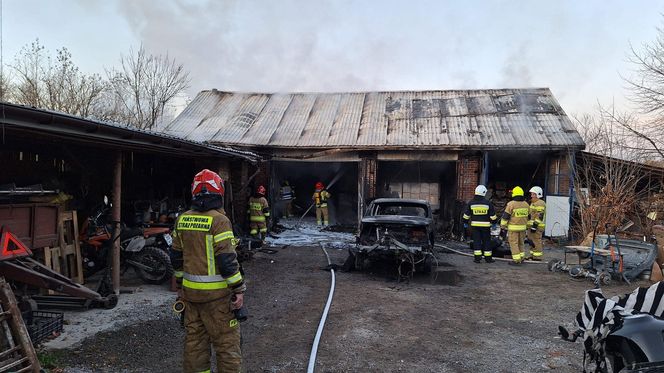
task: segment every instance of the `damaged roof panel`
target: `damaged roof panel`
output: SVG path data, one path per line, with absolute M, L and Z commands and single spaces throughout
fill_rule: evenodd
M 269 143 L 275 146 L 293 147 L 298 145 L 299 139 L 309 119 L 316 99 L 316 95 L 295 94 L 280 123 L 274 132 Z
M 365 98 L 365 93 L 351 93 L 342 95 L 341 103 L 334 122 L 327 139 L 321 139 L 321 145 L 335 146 L 354 145 L 357 140 Z
M 433 148 L 532 147 L 565 148 L 569 147 L 582 148 L 586 145 L 572 123 L 549 90 L 545 88 L 522 89 L 338 93 L 256 94 L 213 91 L 202 91 L 180 115 L 165 128 L 164 132 L 197 141 L 248 146 L 297 147 L 310 148 L 355 147 L 382 149 L 392 147 L 424 146 Z
M 268 100 L 261 114 L 256 120 L 254 124 L 244 136 L 241 140 L 248 143 L 260 144 L 269 142 L 272 136 L 279 126 L 284 115 L 292 100 L 292 95 L 275 94 Z M 223 134 L 219 134 L 213 141 L 221 141 L 216 138 L 223 138 Z M 263 95 L 267 98 L 269 95 Z
M 310 117 L 306 124 L 298 143 L 302 145 L 317 143 L 326 142 L 328 138 L 338 112 L 340 108 L 342 95 L 340 94 L 335 94 L 317 97 Z
M 366 99 L 361 122 L 356 143 L 357 146 L 379 146 L 386 143 L 387 139 L 387 131 L 388 121 L 384 111 L 385 107 L 386 94 L 382 93 L 373 92 L 368 94 Z

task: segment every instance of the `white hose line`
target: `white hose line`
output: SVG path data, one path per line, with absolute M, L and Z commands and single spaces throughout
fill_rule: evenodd
M 470 253 L 466 253 L 461 251 L 456 250 L 448 246 L 441 244 L 436 244 L 433 246 L 439 247 L 454 253 L 465 256 L 474 257 L 474 255 Z M 547 262 L 541 261 L 524 260 L 523 263 L 538 264 L 547 264 Z M 498 261 L 511 262 L 512 260 L 513 259 L 498 258 L 494 258 L 494 260 Z
M 330 290 L 326 304 L 318 326 L 317 332 L 314 341 L 310 355 L 307 371 L 307 373 L 313 373 L 315 365 L 318 347 L 323 330 L 327 317 L 331 303 L 333 298 L 335 287 L 335 274 L 334 269 L 330 269 L 331 275 L 331 283 Z M 332 265 L 329 256 L 322 243 L 319 241 L 319 246 L 321 247 L 327 258 L 328 265 Z

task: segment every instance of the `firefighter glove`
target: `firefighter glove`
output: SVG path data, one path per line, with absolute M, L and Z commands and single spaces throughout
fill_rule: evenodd
M 464 229 L 468 229 L 468 223 L 463 223 L 463 227 Z

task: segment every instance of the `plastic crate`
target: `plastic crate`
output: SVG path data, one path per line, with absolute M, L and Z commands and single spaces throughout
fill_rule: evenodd
M 52 337 L 54 333 L 58 333 L 63 331 L 63 313 L 59 312 L 35 311 L 22 313 L 29 334 L 34 345 L 38 344 L 44 340 Z

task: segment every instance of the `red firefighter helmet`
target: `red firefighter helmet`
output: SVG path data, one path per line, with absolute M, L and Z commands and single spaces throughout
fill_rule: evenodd
M 266 192 L 266 188 L 262 185 L 259 185 L 256 190 L 258 195 L 260 195 L 264 196 Z
M 323 190 L 324 188 L 324 184 L 320 181 L 315 184 L 315 188 L 318 190 Z
M 224 195 L 224 186 L 223 181 L 220 176 L 216 173 L 208 169 L 204 169 L 194 176 L 191 191 L 192 189 L 192 196 L 200 194 L 218 194 L 222 196 Z

